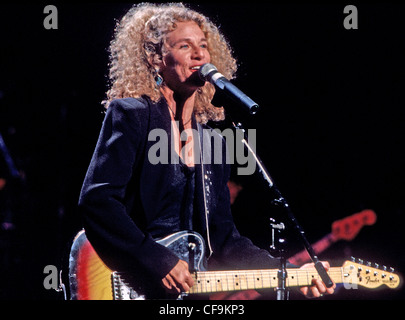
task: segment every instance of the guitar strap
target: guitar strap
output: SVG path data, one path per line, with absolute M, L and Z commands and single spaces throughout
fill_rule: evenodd
M 209 221 L 209 209 L 208 211 L 209 203 L 209 196 L 206 194 L 210 191 L 209 178 L 210 172 L 206 168 L 206 159 L 211 159 L 211 151 L 209 148 L 205 148 L 202 146 L 210 146 L 210 137 L 207 132 L 203 129 L 201 124 L 197 122 L 197 128 L 199 136 L 198 142 L 199 164 L 201 169 L 200 176 L 202 189 L 203 199 L 204 220 L 205 224 L 206 234 L 206 239 L 209 252 L 208 259 L 213 253 L 210 236 Z M 200 175 L 196 175 L 196 183 L 200 183 L 197 178 Z

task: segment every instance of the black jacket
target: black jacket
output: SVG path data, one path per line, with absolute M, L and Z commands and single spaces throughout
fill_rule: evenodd
M 170 140 L 170 117 L 166 101 L 162 99 L 159 103 L 153 103 L 148 97 L 138 99 L 128 98 L 113 101 L 107 110 L 99 138 L 82 189 L 79 202 L 79 208 L 82 214 L 87 237 L 109 269 L 146 274 L 157 280 L 162 279 L 178 262 L 177 256 L 166 248 L 156 243 L 154 239 L 168 235 L 178 230 L 179 224 L 172 219 L 166 219 L 160 203 L 165 196 L 173 174 L 172 164 L 151 164 L 148 158 L 148 151 L 157 141 L 149 141 L 148 134 L 154 129 L 162 129 L 167 132 Z M 211 163 L 195 164 L 195 214 L 198 222 L 194 227 L 206 240 L 213 252 L 208 265 L 229 269 L 254 268 L 275 268 L 279 266 L 278 261 L 270 256 L 267 251 L 259 249 L 248 239 L 241 236 L 235 226 L 231 213 L 227 183 L 230 173 L 230 166 L 226 162 L 225 141 L 220 137 L 225 151 L 221 153 L 222 161 L 216 164 L 212 148 L 207 148 L 203 141 L 218 134 L 207 126 L 198 124 L 193 120 L 194 127 L 199 129 L 203 156 L 211 156 Z M 206 216 L 209 222 L 207 231 Z

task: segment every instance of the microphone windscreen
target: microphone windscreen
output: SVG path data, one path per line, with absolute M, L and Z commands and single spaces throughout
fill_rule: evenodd
M 213 65 L 209 63 L 207 63 L 200 67 L 200 68 L 198 72 L 199 76 L 201 80 L 206 81 L 208 80 L 207 77 L 211 72 L 216 71 L 217 71 L 217 68 Z

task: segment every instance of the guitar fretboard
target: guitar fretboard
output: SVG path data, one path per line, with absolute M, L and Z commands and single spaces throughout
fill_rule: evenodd
M 190 289 L 189 293 L 207 293 L 256 289 L 265 289 L 278 287 L 278 270 L 268 269 L 266 270 L 252 270 L 230 271 L 216 271 L 198 272 L 194 273 L 194 286 Z M 292 269 L 288 268 L 286 282 L 287 287 L 306 286 L 312 284 L 313 279 L 319 279 L 319 275 L 315 269 Z M 334 268 L 330 268 L 328 274 L 335 283 L 343 283 L 344 278 L 345 276 L 343 268 L 338 267 Z

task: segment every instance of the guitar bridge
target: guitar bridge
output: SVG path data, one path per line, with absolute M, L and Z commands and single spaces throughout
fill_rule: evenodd
M 114 300 L 145 300 L 145 296 L 137 293 L 125 280 L 121 275 L 121 274 L 117 272 L 113 272 L 111 275 L 112 284 L 113 296 Z

